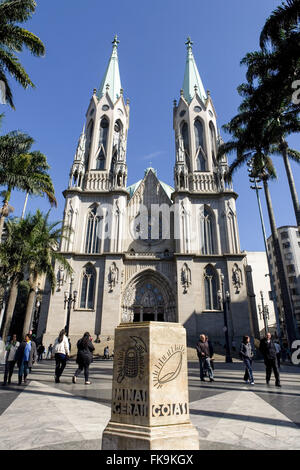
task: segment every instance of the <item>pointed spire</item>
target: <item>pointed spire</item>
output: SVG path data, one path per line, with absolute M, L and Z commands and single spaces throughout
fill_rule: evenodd
M 205 91 L 195 60 L 193 55 L 192 48 L 193 43 L 190 37 L 188 37 L 186 42 L 187 50 L 186 68 L 185 69 L 183 88 L 183 95 L 189 104 L 190 103 L 195 94 L 195 90 L 199 94 L 200 98 L 204 101 L 207 97 Z
M 121 94 L 121 88 L 122 90 L 120 75 L 119 71 L 118 56 L 117 50 L 119 42 L 116 34 L 111 45 L 113 45 L 112 52 L 106 71 L 98 91 L 97 96 L 100 99 L 104 94 L 108 93 L 113 103 L 115 103 Z

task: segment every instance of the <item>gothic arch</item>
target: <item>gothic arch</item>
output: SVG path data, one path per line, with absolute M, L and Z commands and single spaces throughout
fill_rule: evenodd
M 200 210 L 200 249 L 201 253 L 205 255 L 210 254 L 215 254 L 218 252 L 217 245 L 217 232 L 216 234 L 217 227 L 215 215 L 213 211 L 209 205 L 204 204 Z
M 88 263 L 83 266 L 80 278 L 79 301 L 79 309 L 94 309 L 95 305 L 96 280 L 96 272 L 95 268 L 92 263 Z
M 134 275 L 128 282 L 123 292 L 121 308 L 121 322 L 146 321 L 164 321 L 175 322 L 177 319 L 175 294 L 168 279 L 162 274 L 151 269 L 145 269 Z
M 205 306 L 205 310 L 219 310 L 218 299 L 219 281 L 219 277 L 217 271 L 213 265 L 209 263 L 205 266 L 203 274 L 204 276 L 204 288 Z

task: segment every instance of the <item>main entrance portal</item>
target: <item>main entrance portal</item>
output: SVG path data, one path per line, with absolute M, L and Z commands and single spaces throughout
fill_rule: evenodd
M 129 284 L 126 289 L 123 297 L 122 310 L 122 322 L 162 321 L 176 322 L 175 296 L 167 280 L 159 274 L 153 271 L 147 271 L 136 276 Z

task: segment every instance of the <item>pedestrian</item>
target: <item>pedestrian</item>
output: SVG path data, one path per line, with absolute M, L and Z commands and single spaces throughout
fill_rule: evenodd
M 16 360 L 15 359 L 16 353 L 20 344 L 17 340 L 17 338 L 16 334 L 12 334 L 12 340 L 8 343 L 5 349 L 6 349 L 6 359 L 5 364 L 4 381 L 3 383 L 4 387 L 7 383 L 10 384 L 11 382 L 11 378 L 13 374 L 15 364 Z
M 276 340 L 274 343 L 276 351 L 277 363 L 279 369 L 280 369 L 281 361 L 281 349 L 280 345 Z
M 206 334 L 206 340 L 208 344 L 209 348 L 210 356 L 210 362 L 212 370 L 214 370 L 214 350 L 212 342 L 210 341 L 208 336 Z
M 38 362 L 42 360 L 43 358 L 43 354 L 45 350 L 45 348 L 43 344 L 42 343 L 38 346 L 37 350 L 38 354 Z
M 76 361 L 78 367 L 72 379 L 73 383 L 76 383 L 77 378 L 84 368 L 85 384 L 88 385 L 92 382 L 89 381 L 89 366 L 93 359 L 93 352 L 95 348 L 92 343 L 92 338 L 87 331 L 83 336 L 77 343 L 77 349 L 78 349 Z
M 210 352 L 209 345 L 204 334 L 200 334 L 200 340 L 197 344 L 196 347 L 199 361 L 200 369 L 200 379 L 201 381 L 205 381 L 204 376 L 204 372 L 205 368 L 207 370 L 210 381 L 213 382 L 214 380 L 214 376 L 212 368 L 210 362 Z
M 48 346 L 47 354 L 46 358 L 49 359 L 53 358 L 52 357 L 52 352 L 53 348 L 52 343 Z
M 68 339 L 65 334 L 65 330 L 64 329 L 60 331 L 58 338 L 55 340 L 52 351 L 54 355 L 56 364 L 55 371 L 55 383 L 60 383 L 60 378 L 65 368 L 67 360 L 69 356 L 69 344 Z
M 247 384 L 249 381 L 251 385 L 254 385 L 254 381 L 252 367 L 252 362 L 254 354 L 252 348 L 250 341 L 250 337 L 248 336 L 243 336 L 243 339 L 240 348 L 239 354 L 245 365 L 245 369 L 244 380 Z
M 19 369 L 18 374 L 18 385 L 22 385 L 22 379 L 24 376 L 24 383 L 27 384 L 27 376 L 37 358 L 37 352 L 36 345 L 34 341 L 33 342 L 30 333 L 26 334 L 24 339 L 17 350 L 15 357 L 16 362 Z
M 266 368 L 266 383 L 269 384 L 271 376 L 272 369 L 275 377 L 275 384 L 277 387 L 281 387 L 280 382 L 280 377 L 277 362 L 277 358 L 275 345 L 273 341 L 270 333 L 267 333 L 265 338 L 261 340 L 259 349 L 263 356 Z
M 107 345 L 104 349 L 104 359 L 109 359 L 109 348 Z

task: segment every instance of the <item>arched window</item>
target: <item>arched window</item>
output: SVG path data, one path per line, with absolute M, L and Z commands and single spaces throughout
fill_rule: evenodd
M 184 122 L 181 128 L 181 133 L 184 145 L 184 148 L 187 153 L 189 153 L 189 139 L 188 130 L 188 126 L 186 122 Z
M 98 253 L 99 251 L 100 243 L 99 228 L 101 217 L 97 213 L 97 207 L 93 207 L 89 211 L 87 219 L 87 225 L 85 245 L 85 253 Z
M 217 285 L 218 285 L 217 280 L 217 275 L 215 269 L 210 265 L 209 265 L 205 268 L 204 273 L 204 280 L 205 302 L 205 306 L 206 310 L 217 310 L 218 308 Z
M 95 285 L 96 277 L 94 268 L 91 266 L 86 266 L 83 271 L 81 284 L 80 303 L 80 308 L 85 309 L 94 309 L 94 301 Z
M 94 122 L 93 119 L 91 119 L 88 125 L 86 135 L 87 138 L 86 143 L 85 163 L 86 168 L 87 169 L 90 151 L 92 142 L 94 126 Z
M 210 131 L 210 135 L 212 154 L 212 160 L 214 165 L 216 165 L 216 156 L 217 152 L 216 141 L 216 135 L 215 128 L 212 122 L 210 120 L 209 127 Z
M 165 321 L 164 315 L 165 307 L 164 299 L 160 287 L 150 281 L 139 285 L 136 290 L 135 298 L 133 307 L 134 317 L 133 322 L 147 321 Z
M 201 230 L 200 228 L 201 234 L 201 250 L 202 254 L 213 254 L 215 250 L 214 249 L 214 233 L 213 235 L 214 225 L 213 216 L 209 209 L 205 206 L 204 209 L 203 213 L 201 215 Z
M 196 151 L 200 146 L 204 151 L 204 130 L 202 122 L 198 119 L 196 119 L 194 123 L 195 141 Z
M 204 129 L 202 121 L 198 119 L 196 119 L 194 123 L 195 141 L 196 152 L 197 158 L 197 171 L 205 171 L 207 170 L 206 165 L 205 150 L 204 137 Z
M 105 168 L 105 156 L 103 150 L 104 149 L 101 149 L 96 161 L 96 169 L 99 170 L 104 170 Z
M 100 123 L 99 142 L 99 149 L 102 145 L 105 152 L 107 151 L 107 141 L 109 126 L 109 122 L 107 118 L 105 117 L 103 117 Z

